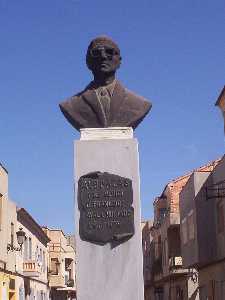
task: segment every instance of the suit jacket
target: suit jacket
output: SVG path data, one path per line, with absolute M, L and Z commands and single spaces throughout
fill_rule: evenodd
M 112 98 L 110 104 L 110 117 L 106 125 L 103 112 L 94 90 L 88 88 L 78 94 L 73 96 L 65 101 L 59 104 L 60 108 L 62 112 L 66 118 L 71 124 L 75 129 L 80 130 L 80 128 L 92 128 L 115 127 L 131 127 L 136 128 L 138 124 L 142 121 L 151 108 L 151 103 L 147 101 L 142 97 L 135 94 L 123 87 L 119 81 L 116 82 Z

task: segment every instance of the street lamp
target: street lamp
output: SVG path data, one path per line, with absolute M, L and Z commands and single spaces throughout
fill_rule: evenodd
M 10 251 L 21 251 L 23 243 L 24 243 L 25 239 L 25 232 L 21 229 L 23 228 L 19 228 L 19 231 L 16 232 L 17 237 L 17 241 L 20 247 L 15 247 L 13 244 L 9 244 L 8 242 L 7 248 L 8 253 Z

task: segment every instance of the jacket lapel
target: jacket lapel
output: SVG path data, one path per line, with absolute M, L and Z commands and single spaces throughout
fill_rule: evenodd
M 83 94 L 82 96 L 84 99 L 91 107 L 95 113 L 97 118 L 98 118 L 100 123 L 104 128 L 104 121 L 105 123 L 104 117 L 101 106 L 97 98 L 95 91 L 90 89 L 87 89 Z
M 119 114 L 120 109 L 122 105 L 125 100 L 125 90 L 123 86 L 121 85 L 119 81 L 116 81 L 116 83 L 110 105 L 110 125 L 114 121 Z

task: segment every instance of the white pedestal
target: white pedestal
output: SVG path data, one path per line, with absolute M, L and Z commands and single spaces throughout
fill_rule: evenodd
M 76 232 L 76 247 L 77 263 L 76 267 L 77 285 L 77 296 L 78 300 L 144 300 L 143 266 L 140 209 L 140 184 L 139 173 L 138 150 L 137 140 L 133 138 L 133 133 L 132 128 L 117 128 L 95 129 L 82 129 L 80 141 L 75 141 L 75 210 Z M 97 245 L 80 239 L 79 232 L 79 216 L 80 214 L 77 203 L 77 186 L 79 178 L 86 174 L 95 171 L 106 172 L 132 179 L 135 234 L 129 240 L 113 248 L 109 243 L 105 245 Z

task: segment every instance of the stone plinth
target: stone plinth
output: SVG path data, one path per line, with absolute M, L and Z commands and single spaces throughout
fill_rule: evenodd
M 82 129 L 81 134 L 81 140 L 75 142 L 75 210 L 76 232 L 76 244 L 77 264 L 76 268 L 77 278 L 77 294 L 78 300 L 144 300 L 143 272 L 143 267 L 140 214 L 140 181 L 139 176 L 138 145 L 137 140 L 133 138 L 133 133 L 132 128 L 111 128 L 101 129 Z M 94 244 L 80 239 L 79 232 L 79 223 L 80 213 L 77 202 L 78 186 L 78 181 L 81 176 L 95 171 L 106 172 L 128 178 L 132 180 L 133 194 L 134 222 L 135 234 L 125 242 L 114 245 L 110 243 L 103 245 Z

